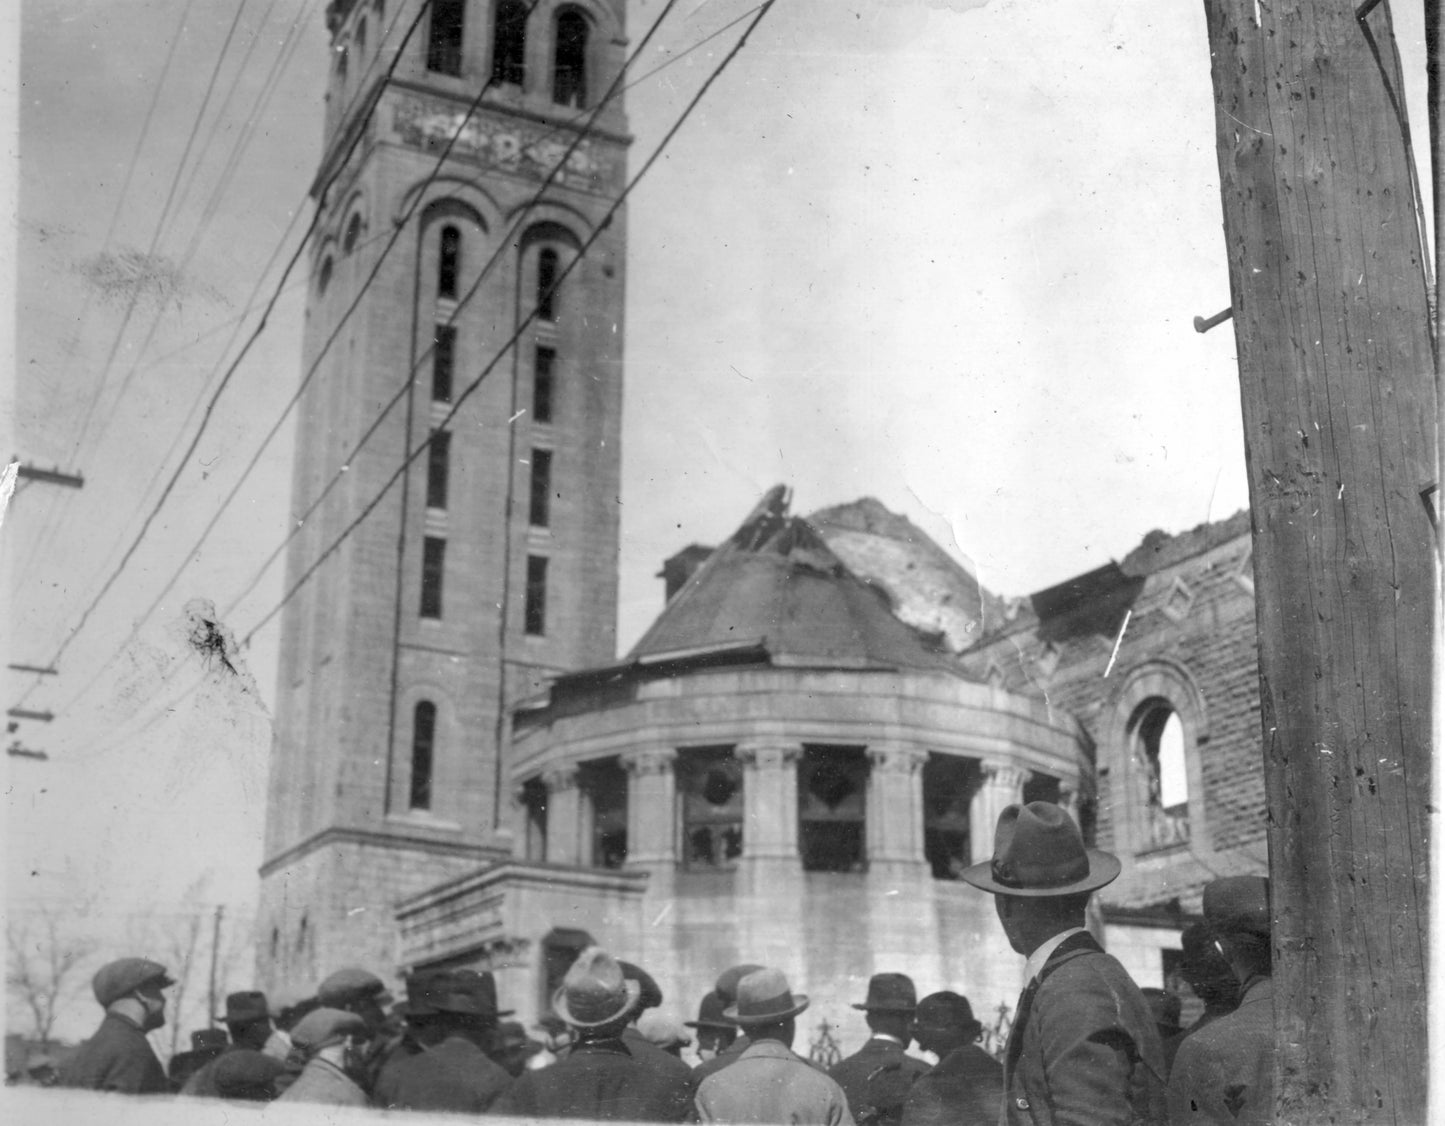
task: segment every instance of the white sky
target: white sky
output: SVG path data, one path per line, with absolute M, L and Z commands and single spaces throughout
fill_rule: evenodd
M 769 485 L 790 483 L 800 512 L 870 494 L 914 520 L 1001 594 L 1022 595 L 1125 554 L 1151 528 L 1180 531 L 1247 505 L 1232 331 L 1195 334 L 1191 319 L 1229 304 L 1202 4 L 1019 0 L 781 0 L 630 202 L 619 644 L 626 649 L 662 606 L 658 564 L 681 545 L 726 536 Z M 236 4 L 193 0 L 147 136 L 131 162 L 187 0 L 22 0 L 16 374 L 9 448 L 28 461 L 84 473 L 82 491 L 31 484 L 19 492 L 0 532 L 0 564 L 13 591 L 5 660 L 43 664 L 73 628 L 174 464 L 188 414 L 234 350 L 233 323 L 278 277 L 266 264 L 305 198 L 318 160 L 327 47 L 319 0 L 247 0 L 188 160 L 181 159 Z M 18 733 L 50 761 L 8 759 L 8 878 L 12 908 L 84 902 L 97 931 L 114 944 L 151 904 L 164 916 L 222 900 L 240 918 L 254 900 L 263 808 L 266 737 L 254 697 L 201 677 L 174 626 L 187 599 L 209 597 L 242 634 L 281 597 L 279 566 L 237 608 L 227 609 L 286 531 L 292 428 L 286 425 L 226 514 L 120 659 L 112 661 L 236 480 L 298 380 L 302 287 L 293 284 L 219 405 L 214 423 L 144 545 L 44 683 L 5 673 L 4 700 L 58 713 Z M 731 31 L 628 92 L 635 170 L 737 33 Z M 684 0 L 634 72 L 640 75 L 750 9 L 750 0 Z M 1420 5 L 1397 12 L 1417 134 L 1425 135 Z M 297 17 L 295 48 L 236 168 L 222 169 Z M 278 638 L 274 622 L 245 654 L 264 704 L 273 696 Z M 156 260 L 127 327 L 124 276 L 155 241 Z M 661 0 L 633 0 L 628 13 L 634 43 L 663 6 Z

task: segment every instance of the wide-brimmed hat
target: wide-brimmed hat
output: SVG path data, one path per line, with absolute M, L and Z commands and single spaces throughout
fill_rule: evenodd
M 265 993 L 258 991 L 242 991 L 227 994 L 224 1013 L 217 1015 L 216 1019 L 229 1024 L 244 1024 L 269 1019 L 273 1013 Z
M 1231 933 L 1248 933 L 1268 938 L 1272 934 L 1269 904 L 1269 883 L 1267 877 L 1246 875 L 1219 878 L 1206 885 L 1203 891 L 1203 912 L 1207 926 L 1216 934 Z
M 554 993 L 553 1008 L 556 1014 L 570 1026 L 578 1028 L 594 1028 L 618 1022 L 637 1009 L 642 991 L 637 981 L 626 979 L 619 963 L 599 947 L 592 946 L 583 950 L 569 969 L 560 988 Z
M 916 1008 L 917 999 L 914 983 L 907 975 L 899 973 L 878 973 L 870 978 L 865 1002 L 853 1004 L 853 1008 L 865 1011 L 912 1013 Z
M 714 990 L 723 1001 L 725 1006 L 730 1006 L 736 1001 L 738 985 L 742 978 L 758 970 L 766 968 L 759 964 L 744 963 L 729 967 L 720 974 L 715 983 Z
M 963 870 L 960 878 L 989 893 L 1020 897 L 1050 897 L 1090 892 L 1109 884 L 1121 873 L 1120 861 L 1110 853 L 1085 847 L 1079 828 L 1067 811 L 1055 803 L 1038 801 L 1008 806 L 1001 814 L 996 828 L 993 858 Z
M 162 964 L 145 958 L 127 957 L 106 964 L 97 971 L 92 980 L 93 991 L 97 1001 L 105 1008 L 143 985 L 155 983 L 163 988 L 176 984 Z
M 809 1006 L 809 998 L 805 995 L 792 993 L 784 975 L 779 969 L 763 968 L 744 976 L 737 986 L 737 999 L 735 1004 L 726 1009 L 724 1015 L 745 1028 L 754 1025 L 779 1023 L 804 1011 Z
M 640 992 L 638 1009 L 645 1010 L 661 1007 L 664 998 L 660 987 L 653 977 L 636 964 L 623 960 L 618 961 L 626 979 L 638 982 Z
M 976 1038 L 982 1030 L 982 1025 L 975 1017 L 967 998 L 950 991 L 941 991 L 926 996 L 918 1002 L 912 1026 L 915 1033 L 957 1033 L 968 1039 Z
M 728 1003 L 715 991 L 711 991 L 702 998 L 699 1007 L 697 1020 L 683 1022 L 687 1027 L 726 1030 L 736 1030 L 736 1024 L 726 1019 L 724 1013 Z

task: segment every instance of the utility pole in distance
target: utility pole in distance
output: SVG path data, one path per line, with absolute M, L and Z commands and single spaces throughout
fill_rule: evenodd
M 1409 162 L 1403 95 L 1387 8 L 1358 0 L 1205 0 L 1216 107 L 1217 140 L 1251 501 L 1275 951 L 1276 1107 L 1279 1124 L 1335 1121 L 1424 1122 L 1428 1064 L 1425 1005 L 1435 552 L 1424 492 L 1436 479 L 1436 401 L 1423 248 Z

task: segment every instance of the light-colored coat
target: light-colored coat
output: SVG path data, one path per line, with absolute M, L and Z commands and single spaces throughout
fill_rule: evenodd
M 1212 1123 L 1246 1126 L 1271 1122 L 1274 1116 L 1273 1068 L 1276 1049 L 1274 1022 L 1273 988 L 1271 978 L 1256 978 L 1247 986 L 1238 1009 L 1209 1023 L 1183 1040 L 1176 1056 L 1168 1087 L 1169 1121 L 1176 1126 Z
M 365 1093 L 341 1068 L 321 1058 L 314 1058 L 307 1062 L 300 1075 L 281 1095 L 277 1101 L 304 1102 L 344 1106 L 369 1106 L 370 1102 Z
M 752 1043 L 730 1065 L 706 1077 L 698 1087 L 694 1101 L 697 1118 L 703 1123 L 782 1124 L 789 1126 L 855 1126 L 842 1087 L 778 1041 L 764 1039 Z

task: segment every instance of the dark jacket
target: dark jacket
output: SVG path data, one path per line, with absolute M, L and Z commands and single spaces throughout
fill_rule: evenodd
M 727 1049 L 719 1053 L 711 1059 L 701 1062 L 693 1071 L 694 1083 L 698 1084 L 709 1075 L 728 1066 L 739 1058 L 751 1042 L 745 1034 L 740 1034 Z
M 998 1120 L 1003 1096 L 1003 1065 L 975 1043 L 955 1049 L 942 1058 L 938 1064 L 915 1082 L 907 1098 L 902 1117 L 902 1126 L 995 1126 Z
M 904 1046 L 893 1039 L 873 1036 L 858 1051 L 840 1062 L 827 1072 L 843 1089 L 852 1115 L 858 1126 L 869 1126 L 874 1123 L 895 1125 L 900 1121 L 903 1104 L 912 1083 L 930 1069 L 926 1062 L 908 1055 Z
M 1173 1124 L 1219 1123 L 1258 1124 L 1272 1122 L 1274 1115 L 1273 1067 L 1276 1050 L 1272 979 L 1258 976 L 1247 985 L 1239 1007 L 1233 1013 L 1217 1018 L 1185 1039 L 1179 1047 L 1168 1085 L 1169 1120 Z
M 1005 1054 L 1005 1124 L 1012 1126 L 1107 1126 L 1162 1122 L 1165 1115 L 1163 1052 L 1153 1015 L 1135 983 L 1117 960 L 1101 950 L 1091 936 L 1081 932 L 1063 942 L 1041 969 L 1031 1003 L 1026 989 Z
M 691 1109 L 691 1083 L 654 1069 L 635 1055 L 620 1038 L 578 1043 L 555 1064 L 538 1071 L 525 1071 L 491 1107 L 492 1112 L 523 1117 L 557 1117 L 668 1122 L 681 1122 Z
M 460 1035 L 451 1035 L 429 1048 L 409 1039 L 387 1058 L 375 1083 L 371 1098 L 374 1106 L 390 1109 L 471 1112 L 487 1111 L 512 1081 L 511 1076 L 488 1058 L 476 1044 Z
M 95 1034 L 80 1046 L 61 1070 L 60 1086 L 137 1094 L 169 1093 L 172 1088 L 144 1033 L 132 1020 L 117 1013 L 107 1013 Z

